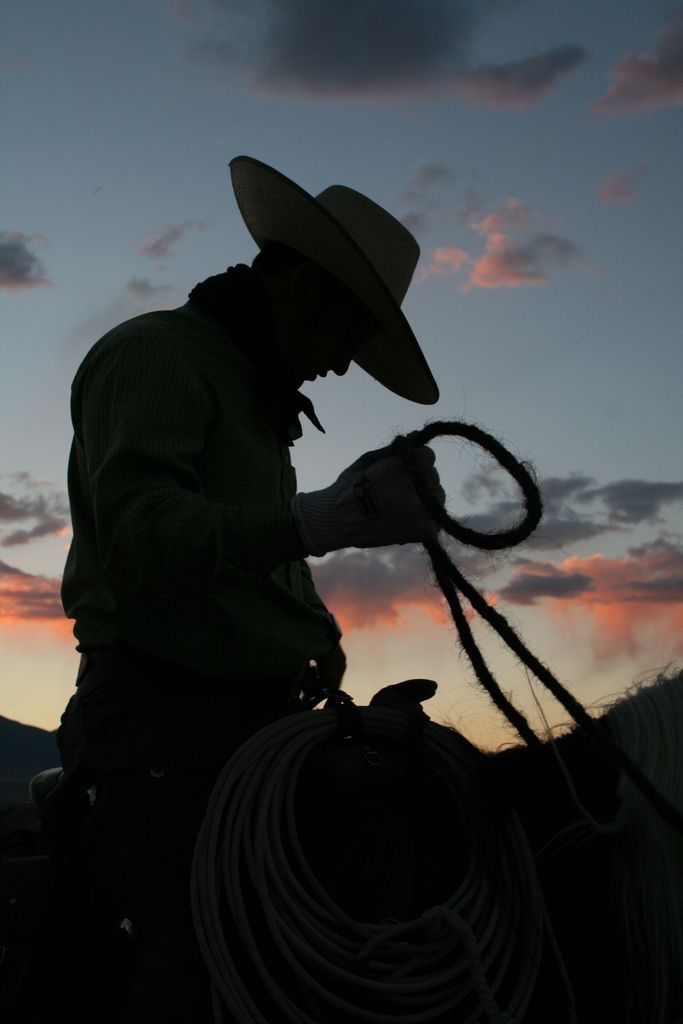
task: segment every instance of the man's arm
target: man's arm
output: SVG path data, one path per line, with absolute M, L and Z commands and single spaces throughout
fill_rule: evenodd
M 328 619 L 337 634 L 337 641 L 330 650 L 314 659 L 317 672 L 317 685 L 324 688 L 336 689 L 340 687 L 347 665 L 347 659 L 340 643 L 342 632 L 335 617 L 327 608 L 315 589 L 310 567 L 306 560 L 301 561 L 304 598 L 309 605 L 315 608 Z
M 160 339 L 135 338 L 93 361 L 81 385 L 74 410 L 74 424 L 93 505 L 99 553 L 106 570 L 131 591 L 164 588 L 197 594 L 217 592 L 244 575 L 266 577 L 280 564 L 300 558 L 304 552 L 288 506 L 278 503 L 244 505 L 240 501 L 240 479 L 230 480 L 230 454 L 226 457 L 226 492 L 234 496 L 234 503 L 209 501 L 204 495 L 198 467 L 212 415 L 211 397 L 194 367 Z

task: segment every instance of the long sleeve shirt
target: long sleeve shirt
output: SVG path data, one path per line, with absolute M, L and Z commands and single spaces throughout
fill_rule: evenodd
M 289 673 L 335 646 L 338 635 L 314 587 L 289 507 L 297 484 L 287 446 L 279 439 L 255 378 L 256 370 L 219 323 L 190 303 L 177 309 L 146 314 L 123 323 L 104 336 L 87 354 L 73 381 L 71 407 L 74 436 L 67 475 L 74 533 L 63 576 L 62 601 L 81 649 L 123 643 L 197 672 L 233 676 Z

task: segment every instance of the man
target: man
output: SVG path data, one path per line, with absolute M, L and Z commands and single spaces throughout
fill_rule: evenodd
M 225 761 L 245 738 L 287 712 L 314 665 L 319 686 L 339 687 L 346 665 L 336 621 L 317 594 L 304 557 L 341 549 L 421 541 L 437 532 L 399 460 L 383 450 L 366 453 L 324 490 L 298 494 L 288 449 L 301 432 L 299 413 L 321 426 L 298 386 L 330 371 L 343 375 L 352 359 L 384 385 L 410 400 L 430 405 L 439 398 L 436 384 L 400 307 L 420 252 L 412 236 L 388 213 L 355 191 L 335 185 L 314 198 L 266 164 L 240 156 L 231 162 L 232 185 L 244 220 L 261 251 L 251 267 L 239 265 L 196 286 L 185 306 L 135 318 L 113 329 L 89 351 L 71 389 L 74 438 L 69 467 L 69 488 L 74 534 L 64 573 L 62 597 L 82 655 L 76 693 L 65 710 L 58 738 L 65 771 L 61 811 L 55 812 L 58 869 L 82 898 L 77 938 L 84 1018 L 133 1024 L 209 1020 L 208 982 L 192 933 L 188 883 L 193 844 L 212 786 Z M 444 500 L 430 449 L 418 452 L 434 492 Z

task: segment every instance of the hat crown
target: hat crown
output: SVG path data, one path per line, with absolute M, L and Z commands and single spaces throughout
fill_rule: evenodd
M 400 305 L 409 287 L 420 253 L 419 245 L 413 236 L 396 218 L 370 199 L 350 188 L 333 184 L 314 198 L 347 233 L 372 265 L 385 284 L 395 301 Z
M 400 307 L 409 285 L 419 257 L 419 246 L 409 231 L 397 219 L 364 195 L 344 186 L 331 185 L 315 198 L 272 167 L 251 157 L 239 156 L 229 162 L 236 199 L 248 230 L 260 248 L 271 242 L 279 242 L 330 272 L 363 304 L 376 320 L 379 331 L 356 350 L 354 361 L 386 387 L 397 394 L 423 404 L 432 404 L 438 400 L 438 388 L 420 347 Z

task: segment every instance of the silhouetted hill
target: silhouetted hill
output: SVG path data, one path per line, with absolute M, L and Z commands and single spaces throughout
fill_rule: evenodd
M 33 775 L 44 769 L 56 766 L 60 763 L 59 753 L 56 745 L 55 733 L 32 726 L 25 725 L 0 716 L 0 807 L 25 802 L 28 798 L 28 783 Z

